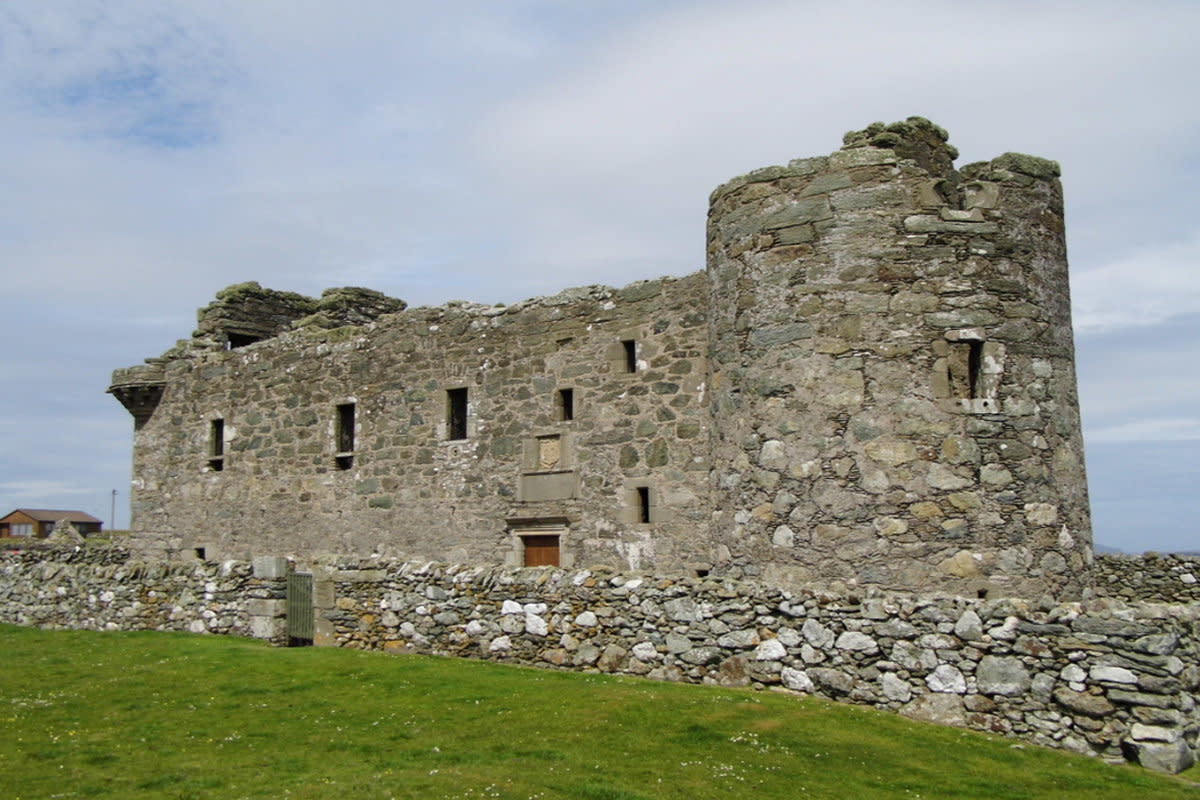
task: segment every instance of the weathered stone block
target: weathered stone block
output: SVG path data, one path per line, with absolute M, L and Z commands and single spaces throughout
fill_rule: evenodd
M 1141 766 L 1154 771 L 1170 774 L 1176 774 L 1190 768 L 1195 764 L 1195 754 L 1183 740 L 1167 743 L 1148 741 L 1132 741 L 1127 743 L 1127 747 Z
M 253 559 L 253 573 L 256 578 L 267 580 L 277 580 L 285 578 L 288 572 L 288 561 L 285 557 L 260 556 Z
M 1019 658 L 1011 657 L 1001 657 L 988 655 L 982 658 L 976 668 L 976 685 L 980 692 L 989 695 L 1020 696 L 1026 693 L 1031 685 L 1031 676 Z

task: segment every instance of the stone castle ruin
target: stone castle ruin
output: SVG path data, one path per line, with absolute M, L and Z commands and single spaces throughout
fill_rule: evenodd
M 737 177 L 711 194 L 706 271 L 614 288 L 591 286 L 501 307 L 462 303 L 419 309 L 367 289 L 334 289 L 315 299 L 245 283 L 224 289 L 201 313 L 196 333 L 146 364 L 115 371 L 110 390 L 134 416 L 132 537 L 111 547 L 40 541 L 0 553 L 0 621 L 51 627 L 178 630 L 251 636 L 277 642 L 410 651 L 732 686 L 779 687 L 1177 773 L 1195 763 L 1200 728 L 1200 560 L 1189 558 L 1093 557 L 1075 378 L 1059 167 L 1051 161 L 1011 153 L 955 170 L 947 134 L 924 118 L 849 133 L 840 151 Z
M 706 271 L 615 288 L 591 286 L 501 307 L 459 302 L 421 309 L 364 289 L 330 289 L 318 299 L 241 284 L 224 289 L 201 313 L 195 334 L 146 364 L 115 371 L 110 390 L 134 415 L 132 541 L 143 554 L 221 559 L 285 553 L 301 563 L 323 552 L 482 565 L 556 565 L 747 579 L 777 586 L 834 586 L 986 596 L 1078 598 L 1090 585 L 1091 537 L 1074 366 L 1061 188 L 1055 162 L 1012 153 L 957 169 L 945 131 L 916 117 L 848 134 L 840 151 L 752 172 L 718 187 L 710 197 Z

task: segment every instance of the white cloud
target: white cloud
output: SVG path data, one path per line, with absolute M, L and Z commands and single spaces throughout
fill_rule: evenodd
M 1087 439 L 1092 442 L 1103 443 L 1131 442 L 1200 440 L 1200 418 L 1181 418 L 1140 419 L 1090 431 Z
M 0 418 L 12 420 L 7 441 L 24 452 L 34 440 L 53 450 L 33 470 L 0 458 L 0 481 L 34 492 L 35 485 L 123 487 L 128 463 L 128 416 L 103 390 L 107 370 L 157 354 L 194 326 L 194 310 L 223 285 L 244 279 L 311 294 L 334 285 L 364 284 L 420 304 L 463 298 L 505 302 L 585 283 L 616 283 L 703 268 L 706 196 L 717 184 L 753 168 L 834 150 L 844 130 L 917 113 L 948 127 L 966 162 L 1014 149 L 1058 159 L 1063 163 L 1085 414 L 1102 437 L 1160 436 L 1189 430 L 1198 377 L 1180 366 L 1192 362 L 1196 329 L 1179 314 L 1198 307 L 1195 222 L 1200 104 L 1189 103 L 1200 41 L 1200 3 L 1167 1 L 1148 8 L 1110 2 L 968 4 L 944 1 L 846 6 L 760 1 L 569 4 L 548 0 L 359 1 L 336 5 L 267 0 L 182 0 L 172 4 L 114 3 L 109 0 L 8 0 L 0 5 L 0 262 L 11 327 L 38 332 L 0 354 L 0 373 L 36 375 L 38 395 L 6 397 Z M 109 430 L 78 425 L 88 415 L 113 421 Z M 85 441 L 96 444 L 86 464 L 78 456 Z M 1120 327 L 1155 320 L 1159 327 Z
M 1188 150 L 1188 132 L 1200 127 L 1200 107 L 1178 110 L 1172 97 L 1189 95 L 1200 7 L 1181 4 L 1159 7 L 1159 14 L 1131 14 L 1105 3 L 963 5 L 937 2 L 903 6 L 875 5 L 865 20 L 860 8 L 770 3 L 692 6 L 647 18 L 604 42 L 532 90 L 495 106 L 476 129 L 480 157 L 501 190 L 519 201 L 517 262 L 540 266 L 578 263 L 569 254 L 571 242 L 603 239 L 610 269 L 650 252 L 672 273 L 694 269 L 698 259 L 682 258 L 701 226 L 708 192 L 724 180 L 755 168 L 836 149 L 845 130 L 920 113 L 947 127 L 965 152 L 961 163 L 1017 150 L 1060 159 L 1069 178 L 1068 197 L 1093 202 L 1129 201 L 1124 182 L 1136 176 L 1141 193 L 1168 179 L 1163 165 Z M 556 236 L 548 237 L 538 222 L 554 218 Z M 1097 237 L 1111 235 L 1111 225 L 1099 225 Z
M 0 483 L 0 493 L 4 494 L 32 498 L 35 502 L 38 498 L 62 495 L 83 495 L 92 493 L 92 489 L 73 485 L 66 482 L 50 480 L 23 480 Z M 40 507 L 27 504 L 22 507 Z
M 1072 281 L 1073 322 L 1077 332 L 1083 334 L 1100 333 L 1122 328 L 1156 325 L 1178 315 L 1198 312 L 1200 306 L 1200 232 L 1193 231 L 1190 238 L 1164 245 L 1152 245 L 1095 269 L 1077 272 Z

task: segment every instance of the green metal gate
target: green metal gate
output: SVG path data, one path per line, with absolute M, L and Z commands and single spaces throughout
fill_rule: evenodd
M 313 578 L 311 574 L 293 572 L 287 575 L 286 602 L 287 608 L 286 623 L 288 647 L 313 645 L 314 618 L 313 601 Z

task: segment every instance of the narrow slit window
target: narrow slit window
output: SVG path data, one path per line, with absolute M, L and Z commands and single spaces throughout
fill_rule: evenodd
M 447 390 L 447 435 L 450 440 L 459 440 L 468 438 L 468 389 L 465 387 Z
M 622 341 L 622 345 L 624 354 L 624 365 L 626 373 L 633 373 L 637 371 L 637 347 L 636 340 L 631 339 Z
M 355 448 L 355 403 L 345 403 L 337 405 L 336 428 L 335 432 L 337 452 L 335 458 L 338 468 L 343 470 L 351 468 L 353 464 L 353 452 Z
M 637 521 L 640 523 L 649 523 L 651 519 L 650 487 L 636 487 L 637 513 Z
M 560 421 L 570 421 L 574 419 L 574 396 L 573 389 L 567 388 L 558 390 L 556 406 L 557 416 Z
M 224 422 L 222 418 L 210 420 L 209 441 L 209 455 L 208 464 L 211 471 L 222 471 L 224 466 Z
M 968 342 L 969 350 L 967 355 L 968 363 L 968 371 L 969 397 L 974 400 L 982 397 L 981 385 L 983 341 L 972 340 Z

